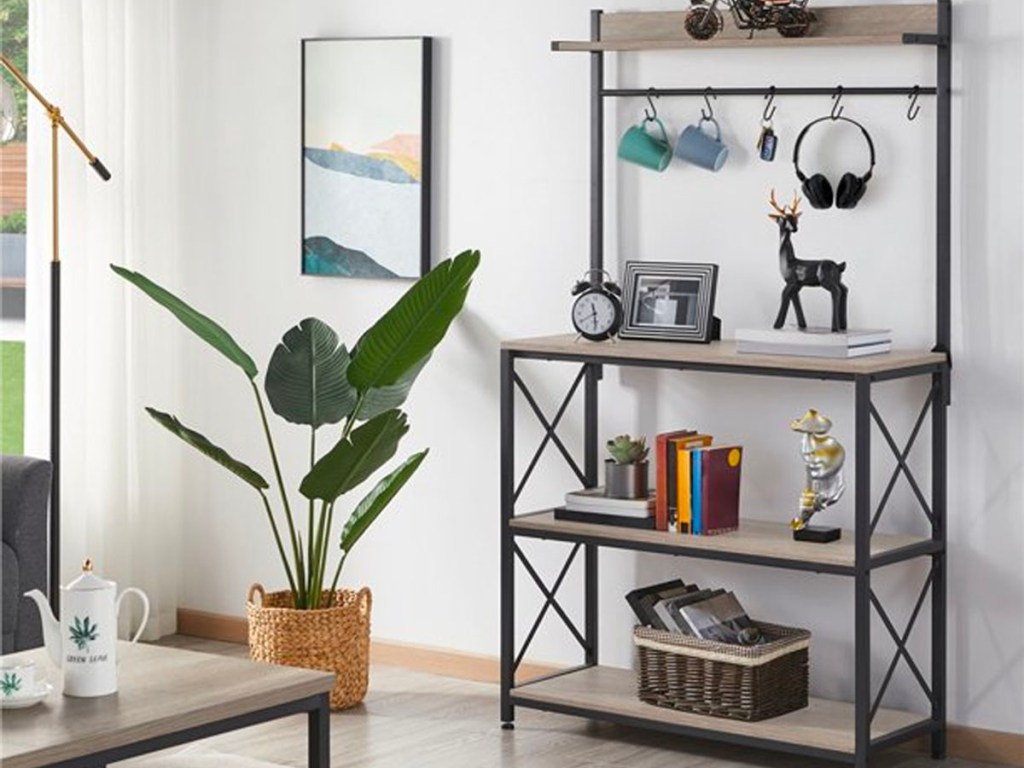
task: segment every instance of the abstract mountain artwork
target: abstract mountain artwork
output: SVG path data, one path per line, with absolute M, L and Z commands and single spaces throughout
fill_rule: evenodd
M 430 269 L 430 38 L 395 38 L 391 39 L 308 39 L 303 41 L 302 274 L 312 275 L 375 278 L 418 278 Z

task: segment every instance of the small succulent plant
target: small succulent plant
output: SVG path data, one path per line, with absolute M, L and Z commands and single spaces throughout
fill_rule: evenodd
M 629 464 L 643 462 L 648 454 L 645 436 L 634 440 L 627 434 L 608 440 L 606 446 L 609 453 L 617 464 Z

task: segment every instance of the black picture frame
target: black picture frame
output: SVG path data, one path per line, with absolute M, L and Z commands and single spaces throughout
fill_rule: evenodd
M 432 267 L 432 225 L 433 147 L 432 127 L 433 123 L 433 38 L 428 36 L 407 36 L 402 37 L 347 38 L 339 37 L 327 37 L 305 38 L 301 39 L 300 92 L 300 125 L 299 144 L 300 166 L 300 234 L 299 265 L 301 274 L 308 276 L 329 276 L 358 277 L 358 275 L 333 275 L 328 273 L 307 271 L 306 261 L 307 224 L 306 220 L 307 200 L 307 185 L 305 155 L 307 100 L 306 94 L 307 44 L 334 43 L 410 41 L 418 41 L 421 45 L 421 104 L 420 193 L 419 208 L 420 218 L 418 274 L 398 275 L 390 279 L 416 279 L 427 274 Z
M 627 261 L 623 271 L 624 301 L 624 321 L 619 336 L 624 339 L 655 340 L 706 343 L 719 339 L 721 326 L 714 315 L 714 309 L 718 272 L 718 264 L 641 261 Z

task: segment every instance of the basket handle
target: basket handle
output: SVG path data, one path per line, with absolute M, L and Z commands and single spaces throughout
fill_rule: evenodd
M 249 604 L 256 605 L 254 598 L 258 592 L 260 600 L 258 605 L 262 607 L 265 601 L 265 590 L 261 583 L 255 582 L 249 588 L 247 596 L 247 601 Z
M 372 594 L 369 587 L 363 587 L 358 591 L 357 596 L 358 605 L 360 606 L 360 613 L 366 616 L 370 615 L 372 604 Z

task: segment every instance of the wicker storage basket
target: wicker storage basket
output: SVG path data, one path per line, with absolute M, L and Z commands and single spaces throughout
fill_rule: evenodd
M 338 590 L 332 608 L 309 610 L 294 610 L 292 593 L 288 591 L 266 593 L 260 584 L 250 586 L 247 602 L 250 657 L 257 661 L 335 672 L 336 681 L 330 695 L 330 705 L 333 710 L 345 709 L 362 702 L 368 686 L 370 617 L 372 598 L 370 590 L 364 587 L 358 591 Z
M 755 646 L 741 646 L 704 640 L 696 637 L 637 626 L 633 633 L 639 656 L 638 696 L 641 700 L 654 705 L 700 714 L 749 721 L 763 720 L 805 707 L 808 703 L 810 633 L 804 630 L 763 623 L 756 623 L 768 639 L 767 643 Z

